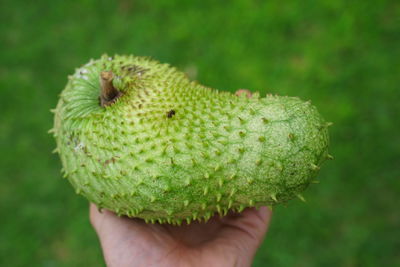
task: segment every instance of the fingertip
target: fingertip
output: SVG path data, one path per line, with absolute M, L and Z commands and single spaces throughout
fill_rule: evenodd
M 89 216 L 91 224 L 96 228 L 97 226 L 98 221 L 106 217 L 111 217 L 109 216 L 114 214 L 113 213 L 105 209 L 101 209 L 97 207 L 94 203 L 90 203 L 89 206 Z
M 89 214 L 90 222 L 95 228 L 96 221 L 100 213 L 96 205 L 92 203 L 89 203 Z
M 263 221 L 269 221 L 272 215 L 272 211 L 269 207 L 265 206 L 263 206 L 259 208 L 258 212 Z

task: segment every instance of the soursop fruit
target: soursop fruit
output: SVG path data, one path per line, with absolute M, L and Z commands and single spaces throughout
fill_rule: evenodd
M 143 218 L 148 222 L 180 224 L 184 219 L 189 223 L 193 220 L 207 220 L 216 212 L 224 215 L 230 210 L 242 211 L 246 207 L 269 205 L 285 202 L 295 197 L 302 198 L 300 194 L 314 179 L 322 162 L 331 157 L 328 153 L 328 124 L 321 117 L 314 106 L 295 97 L 289 97 L 268 95 L 264 97 L 255 94 L 250 98 L 208 88 L 194 81 L 190 81 L 185 74 L 166 64 L 142 57 L 116 55 L 112 57 L 104 56 L 77 69 L 62 92 L 56 109 L 53 133 L 57 143 L 56 149 L 62 161 L 64 177 L 68 179 L 77 192 L 101 208 L 106 208 L 120 215 Z

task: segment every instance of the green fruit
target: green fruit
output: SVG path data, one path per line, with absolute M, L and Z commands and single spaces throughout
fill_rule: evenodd
M 246 207 L 268 205 L 284 202 L 297 196 L 311 183 L 323 161 L 331 156 L 327 155 L 328 139 L 327 125 L 312 105 L 297 98 L 268 95 L 262 99 L 256 94 L 249 98 L 211 89 L 189 80 L 184 74 L 169 66 L 146 58 L 127 56 L 103 57 L 98 60 L 92 61 L 75 71 L 61 95 L 55 113 L 54 134 L 64 173 L 78 193 L 97 205 L 114 211 L 118 214 L 141 218 L 153 222 L 180 224 L 182 220 L 209 219 L 216 211 L 223 215 L 229 210 L 241 211 Z

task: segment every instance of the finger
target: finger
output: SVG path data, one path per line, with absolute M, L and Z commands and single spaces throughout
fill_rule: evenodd
M 251 98 L 252 94 L 250 90 L 246 89 L 238 89 L 235 93 L 236 96 L 239 96 L 244 94 L 247 96 L 245 97 Z
M 90 215 L 90 221 L 95 230 L 99 233 L 100 229 L 101 229 L 104 222 L 111 219 L 112 220 L 115 215 L 111 212 L 105 209 L 103 209 L 100 211 L 95 204 L 91 203 L 90 204 L 90 211 L 89 209 Z
M 94 204 L 90 204 L 90 220 L 99 238 L 106 263 L 111 266 L 121 266 L 117 264 L 122 259 L 127 262 L 135 262 L 137 259 L 137 253 L 150 253 L 143 250 L 149 244 L 154 244 L 153 239 L 154 239 L 148 228 L 140 219 L 132 219 L 125 217 L 119 217 L 111 211 L 104 209 L 100 212 Z
M 90 205 L 89 210 L 89 214 L 90 222 L 94 228 L 96 228 L 101 216 L 100 212 L 97 208 L 93 203 L 89 203 Z
M 126 240 L 130 238 L 138 239 L 148 241 L 154 241 L 158 238 L 155 237 L 164 233 L 164 228 L 159 225 L 147 224 L 142 220 L 137 218 L 130 218 L 123 216 L 119 217 L 114 213 L 108 210 L 104 209 L 100 212 L 94 204 L 90 204 L 90 221 L 99 237 L 102 244 L 108 243 L 109 244 L 121 239 Z
M 246 250 L 252 253 L 256 253 L 255 252 L 263 240 L 271 219 L 272 211 L 266 207 L 262 207 L 258 210 L 254 208 L 246 209 L 243 213 L 239 214 L 235 214 L 234 216 L 229 216 L 223 219 L 223 226 L 219 234 L 223 238 L 237 245 L 241 249 Z
M 92 225 L 101 239 L 107 237 L 111 232 L 115 235 L 119 235 L 123 231 L 128 228 L 132 228 L 136 226 L 136 223 L 134 219 L 130 219 L 123 217 L 119 217 L 111 211 L 105 209 L 99 210 L 92 202 L 90 205 L 90 221 Z
M 100 236 L 101 232 L 112 230 L 117 233 L 116 229 L 120 229 L 140 227 L 144 225 L 143 221 L 138 219 L 130 218 L 123 216 L 119 217 L 114 213 L 106 209 L 99 210 L 93 203 L 90 203 L 90 221 L 93 226 Z

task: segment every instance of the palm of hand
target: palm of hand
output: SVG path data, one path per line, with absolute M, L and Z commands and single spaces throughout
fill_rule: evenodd
M 216 266 L 250 266 L 256 250 L 262 241 L 267 230 L 271 215 L 271 211 L 264 207 L 257 210 L 253 208 L 245 210 L 242 214 L 229 214 L 222 218 L 215 216 L 206 223 L 193 222 L 189 225 L 176 226 L 153 224 L 145 224 L 141 219 L 132 219 L 117 216 L 112 212 L 105 210 L 100 213 L 95 206 L 91 203 L 90 214 L 91 221 L 100 239 L 105 259 L 108 266 Z

